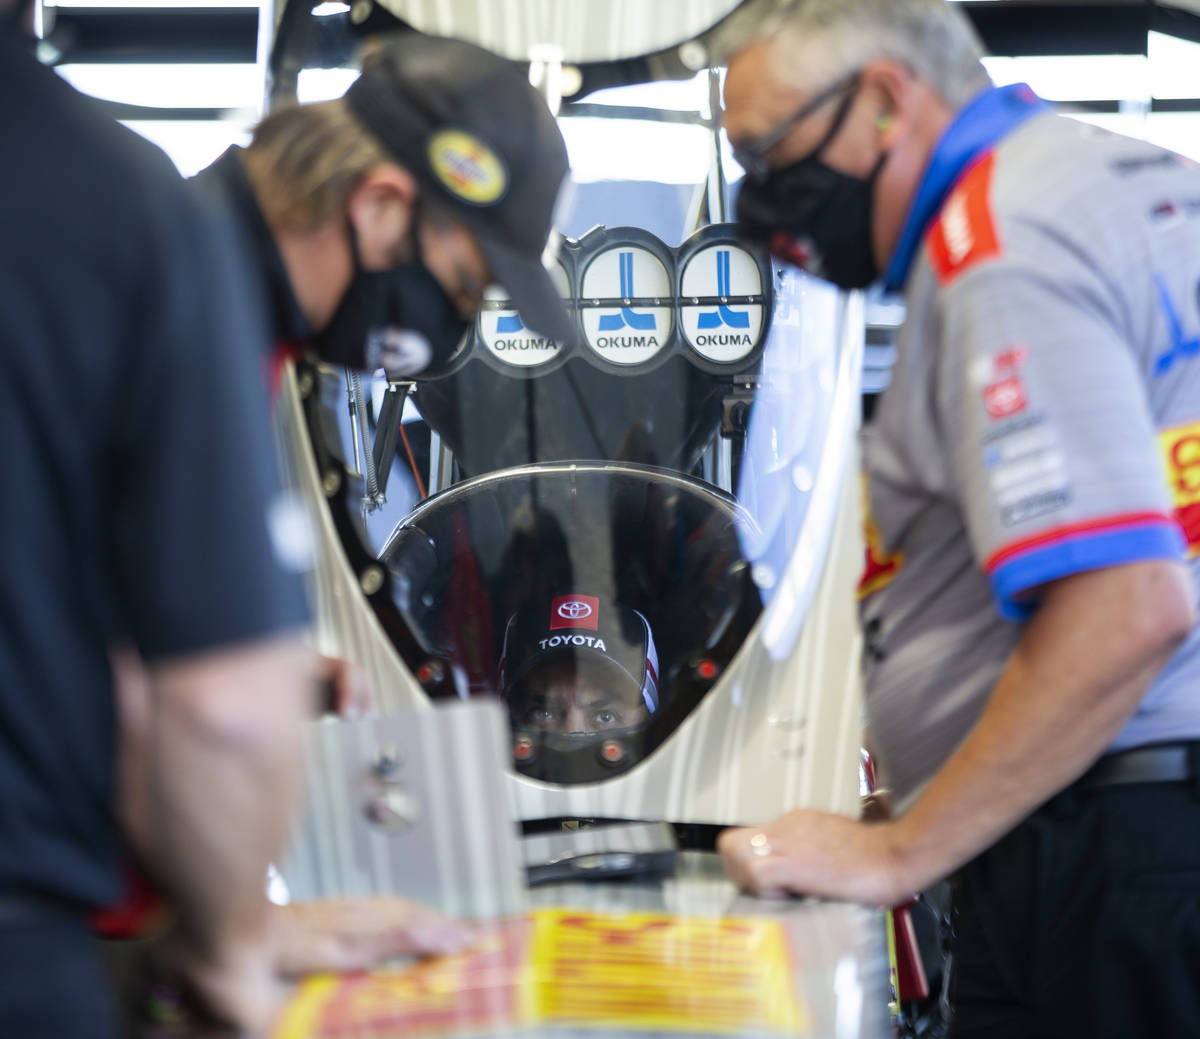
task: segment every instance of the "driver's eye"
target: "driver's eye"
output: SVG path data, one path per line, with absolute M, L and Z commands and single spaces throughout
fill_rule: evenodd
M 551 709 L 544 707 L 538 707 L 530 710 L 527 715 L 528 723 L 536 727 L 546 727 L 555 723 L 556 719 L 555 713 Z
M 595 713 L 594 718 L 596 725 L 603 727 L 612 727 L 618 724 L 620 720 L 618 715 L 613 710 L 600 710 Z

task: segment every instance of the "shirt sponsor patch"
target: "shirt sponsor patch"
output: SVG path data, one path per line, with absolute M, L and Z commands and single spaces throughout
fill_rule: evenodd
M 1194 334 L 1188 335 L 1185 331 L 1183 319 L 1172 298 L 1170 290 L 1162 274 L 1155 274 L 1155 282 L 1161 308 L 1168 331 L 1170 342 L 1166 351 L 1155 359 L 1155 375 L 1160 378 L 1166 375 L 1179 363 L 1200 357 L 1200 335 Z
M 1006 419 L 1025 411 L 1028 401 L 1023 381 L 1019 376 L 1011 376 L 985 386 L 983 393 L 983 398 L 985 409 L 989 417 L 995 420 Z
M 989 472 L 988 480 L 1004 526 L 1017 526 L 1064 508 L 1072 499 L 1066 458 L 1052 429 L 1041 420 L 1032 424 L 1016 419 L 1001 428 L 1009 430 L 1003 435 L 984 438 L 983 461 Z M 1023 402 L 1021 407 L 1010 415 L 1025 411 Z
M 1012 377 L 1018 378 L 1028 358 L 1028 350 L 1023 346 L 1010 346 L 993 355 L 978 358 L 972 364 L 970 369 L 972 379 L 975 385 L 984 386 Z
M 1042 422 L 1034 424 L 1022 425 L 1000 436 L 989 436 L 985 438 L 984 462 L 987 468 L 992 469 L 1015 464 L 1032 456 L 1057 449 L 1057 439 L 1049 427 Z
M 930 261 L 941 285 L 948 284 L 977 265 L 1001 255 L 1002 249 L 991 204 L 991 183 L 995 160 L 994 153 L 989 153 L 970 168 L 951 193 L 927 237 L 927 248 Z
M 1006 527 L 1017 526 L 1063 509 L 1071 500 L 1070 491 L 1064 487 L 1053 487 L 1048 489 L 1029 494 L 1011 501 L 1007 504 L 1002 504 L 1001 513 L 1002 522 Z
M 1188 161 L 1176 154 L 1169 151 L 1157 149 L 1142 155 L 1123 157 L 1112 162 L 1110 167 L 1117 176 L 1131 176 L 1150 170 L 1157 170 L 1188 165 Z
M 889 585 L 899 573 L 904 563 L 903 552 L 887 553 L 883 546 L 881 533 L 871 514 L 868 484 L 865 475 L 862 481 L 864 538 L 866 545 L 864 569 L 857 588 L 857 597 L 860 602 Z
M 1183 532 L 1190 558 L 1200 557 L 1200 422 L 1164 431 L 1159 437 L 1175 508 L 1175 516 Z

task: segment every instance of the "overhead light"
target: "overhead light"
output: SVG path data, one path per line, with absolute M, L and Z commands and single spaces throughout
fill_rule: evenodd
M 231 109 L 254 108 L 258 106 L 262 90 L 262 71 L 254 64 L 176 64 L 68 63 L 58 66 L 57 71 L 80 92 L 109 101 L 165 108 L 208 108 Z
M 1068 55 L 1062 56 L 989 57 L 983 60 L 993 79 L 999 86 L 1024 81 L 1040 96 L 1053 101 L 1117 100 L 1141 101 L 1150 99 L 1151 82 L 1149 64 L 1143 55 Z
M 296 87 L 297 99 L 300 103 L 317 102 L 341 97 L 349 87 L 359 76 L 359 72 L 354 69 L 337 68 L 325 69 L 312 68 L 302 70 L 299 74 Z

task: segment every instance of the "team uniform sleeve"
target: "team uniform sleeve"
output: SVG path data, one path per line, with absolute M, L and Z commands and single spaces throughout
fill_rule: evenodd
M 287 499 L 282 498 L 265 382 L 266 329 L 243 259 L 232 242 L 200 214 L 180 188 L 150 200 L 142 313 L 130 337 L 128 373 L 123 380 L 119 439 L 114 455 L 115 476 L 114 560 L 126 624 L 144 656 L 151 659 L 195 653 L 298 628 L 309 620 L 302 575 L 284 567 L 272 530 Z
M 1037 263 L 1026 255 L 995 257 L 942 288 L 936 410 L 953 468 L 949 478 L 965 517 L 975 556 L 985 570 L 1002 616 L 1022 620 L 1036 607 L 1038 589 L 1048 582 L 1082 572 L 1151 559 L 1183 559 L 1185 542 L 1175 520 L 1139 360 L 1122 332 L 1119 305 L 1103 277 L 1068 247 L 1049 240 L 1036 242 Z

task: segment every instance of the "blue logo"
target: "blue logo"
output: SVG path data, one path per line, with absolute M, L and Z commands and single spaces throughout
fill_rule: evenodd
M 622 307 L 619 313 L 600 316 L 599 323 L 599 331 L 617 331 L 627 326 L 636 330 L 656 330 L 656 318 L 651 314 L 637 313 L 629 307 Z M 633 297 L 633 266 L 634 256 L 633 252 L 620 252 L 619 257 L 620 293 L 623 298 Z
M 497 334 L 510 334 L 522 331 L 525 327 L 522 318 L 517 314 L 503 315 L 498 318 L 496 330 Z
M 1170 348 L 1155 360 L 1155 377 L 1163 377 L 1173 368 L 1176 363 L 1200 355 L 1200 337 L 1185 339 L 1180 316 L 1174 305 L 1167 287 L 1160 275 L 1156 275 L 1155 279 L 1160 305 L 1167 323 L 1170 336 Z
M 750 315 L 743 311 L 734 311 L 724 305 L 719 305 L 717 312 L 702 313 L 698 319 L 698 330 L 712 330 L 723 326 L 738 329 L 748 329 L 750 325 Z M 730 250 L 719 250 L 716 255 L 718 295 L 724 297 L 730 296 Z

